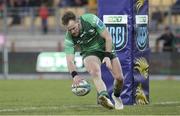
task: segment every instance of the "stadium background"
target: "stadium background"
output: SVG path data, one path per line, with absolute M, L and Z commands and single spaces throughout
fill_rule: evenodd
M 50 51 L 54 52 L 63 50 L 63 36 L 64 31 L 60 21 L 61 14 L 68 9 L 73 10 L 78 16 L 86 12 L 90 12 L 97 13 L 97 9 L 96 0 L 91 0 L 81 3 L 81 0 L 76 0 L 80 2 L 71 2 L 70 0 L 65 2 L 58 0 L 54 0 L 54 2 L 50 2 L 47 0 L 42 0 L 42 4 L 43 3 L 47 4 L 49 13 L 48 16 L 48 32 L 44 34 L 41 30 L 41 20 L 39 15 L 40 3 L 34 2 L 30 0 L 29 4 L 22 0 L 5 0 L 8 7 L 5 7 L 3 0 L 0 0 L 0 33 L 4 35 L 6 39 L 6 43 L 3 48 L 2 44 L 0 48 L 1 52 L 0 56 L 1 60 L 1 65 L 0 69 L 1 75 L 3 72 L 3 50 L 8 51 L 8 73 L 10 74 L 17 73 L 15 74 L 28 73 L 37 73 L 35 69 L 37 56 L 41 52 Z M 149 43 L 151 50 L 150 60 L 151 64 L 150 69 L 150 74 L 154 74 L 176 75 L 180 74 L 178 70 L 180 66 L 179 60 L 179 35 L 180 31 L 179 26 L 180 22 L 179 9 L 179 2 L 176 2 L 176 0 L 150 0 L 149 3 Z M 156 40 L 163 32 L 164 26 L 170 26 L 176 36 L 176 40 L 174 44 L 175 51 L 168 53 L 162 51 L 158 52 L 155 49 L 155 44 Z M 20 65 L 22 63 L 28 67 Z

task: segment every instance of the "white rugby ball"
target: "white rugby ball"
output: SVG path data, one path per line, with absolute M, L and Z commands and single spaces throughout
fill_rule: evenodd
M 88 94 L 91 90 L 91 86 L 90 85 L 86 80 L 83 80 L 76 86 L 72 84 L 72 91 L 75 95 L 80 96 L 84 96 Z

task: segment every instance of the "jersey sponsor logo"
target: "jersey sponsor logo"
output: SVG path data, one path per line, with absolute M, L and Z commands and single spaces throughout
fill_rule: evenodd
M 81 39 L 77 40 L 77 44 L 86 44 L 93 40 L 97 35 L 97 31 L 96 33 L 95 29 L 90 29 L 87 31 L 83 31 L 81 35 L 80 33 L 80 38 Z
M 81 41 L 79 40 L 77 41 L 78 45 Z
M 88 44 L 91 40 L 93 40 L 95 36 L 93 37 L 88 40 L 87 41 Z
M 87 32 L 94 33 L 95 31 L 95 29 L 91 29 Z
M 103 22 L 99 19 L 97 21 L 97 25 L 101 30 L 104 26 Z
M 79 36 L 82 37 L 86 34 L 86 33 L 84 30 L 83 33 Z

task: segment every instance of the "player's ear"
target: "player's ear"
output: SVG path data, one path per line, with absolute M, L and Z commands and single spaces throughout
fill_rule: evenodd
M 77 21 L 79 28 L 81 28 L 81 21 L 79 20 Z
M 80 23 L 80 17 L 78 15 L 76 18 L 76 22 Z

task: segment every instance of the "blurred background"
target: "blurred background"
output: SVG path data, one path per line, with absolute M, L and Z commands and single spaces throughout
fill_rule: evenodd
M 97 0 L 37 0 L 16 0 L 0 0 L 0 66 L 1 64 L 0 71 L 1 78 L 6 78 L 10 75 L 27 75 L 38 75 L 38 78 L 44 78 L 42 75 L 50 73 L 44 72 L 39 72 L 36 70 L 37 60 L 39 53 L 44 52 L 62 52 L 63 48 L 64 34 L 65 30 L 64 30 L 60 20 L 63 13 L 67 10 L 71 10 L 77 14 L 77 15 L 81 15 L 87 12 L 97 14 Z M 150 58 L 150 75 L 168 75 L 171 79 L 171 76 L 176 76 L 180 75 L 180 53 L 180 0 L 149 0 L 149 43 L 151 51 Z M 59 78 L 58 74 L 61 72 L 52 73 L 51 74 L 57 74 L 57 78 Z M 60 73 L 65 75 L 63 72 Z

